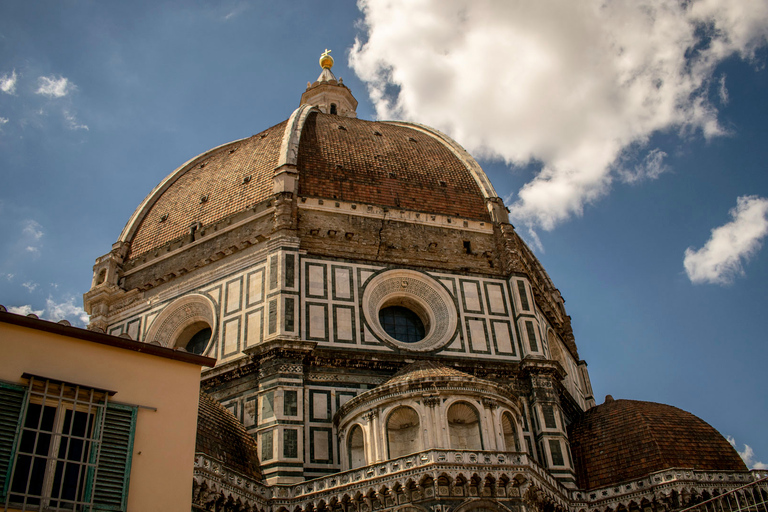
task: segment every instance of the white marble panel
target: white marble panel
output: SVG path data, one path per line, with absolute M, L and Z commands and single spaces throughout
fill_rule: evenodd
M 491 313 L 504 314 L 505 312 L 504 297 L 501 285 L 495 284 L 489 284 L 486 288 L 488 296 L 489 308 Z
M 238 351 L 238 340 L 240 324 L 238 317 L 234 319 L 224 323 L 223 348 L 222 356 Z
M 312 393 L 313 420 L 317 420 L 328 419 L 328 395 L 324 393 Z
M 309 338 L 326 338 L 326 307 L 319 305 L 309 305 Z
M 227 284 L 227 291 L 226 296 L 227 300 L 225 308 L 225 314 L 235 311 L 240 310 L 241 300 L 241 281 L 242 280 L 238 279 Z
M 310 265 L 308 268 L 309 290 L 309 294 L 313 296 L 321 296 L 325 295 L 324 271 L 324 267 L 316 265 Z
M 336 319 L 336 337 L 338 340 L 349 341 L 354 341 L 354 336 L 352 328 L 352 310 L 348 308 L 344 307 L 335 309 Z
M 512 340 L 510 339 L 509 328 L 508 324 L 500 322 L 492 322 L 496 341 L 496 345 L 499 352 L 508 353 L 513 352 L 512 344 Z
M 255 345 L 255 344 L 259 343 L 262 338 L 263 326 L 263 309 L 258 309 L 258 310 L 248 313 L 247 318 L 247 328 L 245 344 L 246 347 Z
M 336 268 L 334 271 L 334 287 L 336 298 L 343 299 L 347 299 L 351 298 L 351 287 L 350 270 L 346 268 Z
M 467 310 L 474 311 L 479 311 L 483 308 L 481 308 L 479 293 L 479 287 L 478 283 L 474 282 L 462 282 L 462 288 L 464 296 L 465 306 Z
M 484 320 L 469 320 L 468 323 L 469 332 L 470 330 L 471 346 L 472 350 L 477 351 L 488 351 L 488 344 L 484 327 Z
M 316 460 L 325 460 L 329 459 L 328 435 L 326 431 L 319 431 L 317 430 L 313 432 L 314 458 Z

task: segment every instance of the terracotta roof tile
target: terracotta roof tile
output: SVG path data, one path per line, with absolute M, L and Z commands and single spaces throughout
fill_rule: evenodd
M 475 381 L 475 377 L 468 374 L 433 361 L 417 361 L 402 368 L 387 381 L 385 385 L 390 384 L 413 381 L 424 379 L 431 379 L 449 377 L 459 377 Z
M 158 199 L 143 219 L 133 238 L 128 258 L 134 258 L 189 234 L 190 226 L 193 222 L 199 222 L 204 226 L 214 224 L 230 216 L 244 211 L 271 196 L 273 188 L 273 177 L 286 121 L 246 139 L 228 144 L 205 158 L 196 158 L 183 173 Z M 244 184 L 245 177 L 251 178 Z M 200 199 L 204 197 L 208 198 L 204 202 Z
M 747 471 L 746 467 L 736 451 L 721 434 L 707 423 L 690 413 L 668 405 L 641 401 L 609 399 L 603 404 L 589 410 L 568 428 L 570 444 L 576 466 L 579 488 L 591 489 L 609 486 L 625 481 L 643 477 L 653 472 L 671 468 L 688 468 L 703 470 Z
M 328 198 L 477 219 L 490 220 L 481 190 L 467 168 L 447 147 L 432 136 L 412 128 L 319 113 L 314 113 L 307 119 L 300 142 L 297 165 L 300 173 L 299 192 L 301 196 Z
M 222 462 L 226 467 L 257 479 L 261 480 L 256 442 L 234 415 L 206 393 L 201 391 L 198 412 L 196 447 L 196 452 L 208 455 Z

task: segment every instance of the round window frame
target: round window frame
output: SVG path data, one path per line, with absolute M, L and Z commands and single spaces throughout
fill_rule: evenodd
M 362 301 L 364 317 L 372 334 L 383 343 L 398 350 L 413 352 L 434 352 L 444 347 L 455 338 L 458 324 L 458 315 L 453 298 L 439 282 L 425 274 L 411 270 L 400 269 L 383 271 L 371 277 L 365 286 Z M 408 308 L 420 317 L 425 328 L 425 337 L 417 342 L 401 342 L 386 333 L 379 320 L 379 310 L 394 305 L 398 305 Z

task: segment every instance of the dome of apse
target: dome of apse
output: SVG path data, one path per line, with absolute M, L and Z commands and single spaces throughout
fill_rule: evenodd
M 275 177 L 285 165 L 292 167 L 298 175 L 298 196 L 304 198 L 320 198 L 485 221 L 491 221 L 486 199 L 496 197 L 489 180 L 474 159 L 455 142 L 441 132 L 419 125 L 400 122 L 365 121 L 352 117 L 324 113 L 317 106 L 303 105 L 287 120 L 251 137 L 228 143 L 205 152 L 188 161 L 163 180 L 137 208 L 118 241 L 130 243 L 127 260 L 135 259 L 181 240 L 189 234 L 191 228 L 202 230 L 269 203 L 273 197 Z
M 604 403 L 590 409 L 578 420 L 568 427 L 569 438 L 578 477 L 579 488 L 586 490 L 610 486 L 623 482 L 644 477 L 652 473 L 672 468 L 681 468 L 710 471 L 747 471 L 746 466 L 734 448 L 717 430 L 693 414 L 672 406 L 657 403 L 631 400 L 613 400 L 609 395 Z

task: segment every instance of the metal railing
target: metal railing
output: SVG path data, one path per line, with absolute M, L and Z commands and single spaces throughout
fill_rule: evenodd
M 682 510 L 681 512 L 768 512 L 768 476 L 760 479 Z

